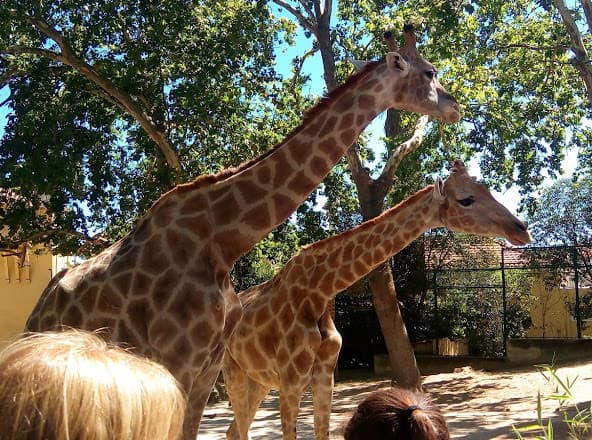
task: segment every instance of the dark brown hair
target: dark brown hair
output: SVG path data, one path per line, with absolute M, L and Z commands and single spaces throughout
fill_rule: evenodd
M 450 436 L 446 422 L 443 416 L 423 395 L 400 388 L 392 388 L 375 391 L 360 403 L 346 427 L 344 434 L 344 440 L 449 440 Z

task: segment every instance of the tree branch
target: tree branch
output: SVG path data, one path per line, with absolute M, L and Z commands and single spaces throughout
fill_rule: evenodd
M 516 44 L 510 44 L 497 47 L 500 49 L 521 48 L 537 51 L 552 51 L 560 49 L 564 50 L 568 49 L 568 46 L 560 44 L 556 45 L 548 46 L 535 46 L 535 45 L 515 43 Z
M 315 17 L 315 13 L 314 15 L 312 8 L 311 10 L 308 4 L 307 1 L 307 0 L 299 0 L 300 5 L 302 6 L 310 18 L 311 17 Z
M 588 27 L 588 32 L 592 33 L 592 2 L 589 0 L 581 0 L 581 3 L 584 11 L 584 15 L 585 15 Z
M 16 68 L 10 69 L 10 68 L 5 70 L 7 71 L 1 75 L 0 76 L 0 88 L 4 87 L 8 82 L 9 80 L 18 76 L 22 76 L 26 74 L 26 72 L 19 69 L 14 69 Z M 5 100 L 4 103 L 0 104 L 0 107 L 6 102 Z
M 12 93 L 11 90 L 7 98 L 4 100 L 0 102 L 0 108 L 4 107 L 12 98 Z M 0 82 L 0 87 L 3 87 L 4 84 Z
M 323 16 L 330 17 L 332 12 L 332 10 L 333 0 L 325 0 L 325 6 L 323 10 Z
M 58 235 L 78 237 L 84 241 L 80 249 L 90 245 L 98 246 L 104 248 L 111 244 L 109 240 L 107 239 L 100 233 L 93 236 L 89 236 L 77 231 L 50 230 L 41 231 L 18 240 L 3 240 L 2 244 L 6 247 L 1 249 L 0 252 L 9 252 L 13 255 L 20 255 L 21 251 L 16 251 L 13 249 L 17 249 L 24 244 L 33 242 L 39 239 L 46 237 Z
M 372 182 L 368 169 L 364 168 L 361 161 L 357 151 L 356 144 L 355 144 L 347 150 L 346 155 L 352 178 L 359 192 L 361 186 L 369 186 Z
M 295 68 L 295 72 L 292 81 L 291 86 L 292 84 L 292 89 L 294 89 L 296 81 L 300 75 L 303 65 L 307 58 L 308 58 L 313 55 L 319 50 L 318 47 L 313 47 L 312 49 L 307 52 L 301 57 L 298 58 L 299 62 Z
M 2 51 L 3 54 L 15 55 L 28 54 L 38 55 L 38 56 L 51 59 L 59 62 L 66 63 L 66 58 L 61 55 L 49 50 L 34 47 L 24 46 L 15 46 L 5 47 Z
M 314 16 L 317 20 L 317 24 L 319 19 L 323 16 L 322 15 L 321 0 L 312 0 L 313 2 L 314 12 Z
M 157 145 L 163 154 L 168 165 L 177 171 L 181 171 L 181 166 L 176 153 L 167 136 L 166 132 L 159 128 L 151 116 L 137 104 L 133 97 L 114 83 L 97 72 L 93 67 L 77 56 L 65 37 L 41 18 L 36 16 L 28 16 L 27 21 L 55 42 L 60 48 L 61 54 L 42 49 L 34 48 L 30 53 L 50 58 L 68 65 L 76 70 L 100 88 L 111 97 L 111 102 L 115 101 L 119 103 L 119 107 L 136 119 L 149 136 Z
M 559 12 L 561 16 L 572 43 L 571 49 L 575 56 L 572 63 L 579 73 L 585 85 L 589 104 L 592 105 L 592 67 L 590 64 L 587 51 L 580 32 L 574 19 L 562 0 L 553 0 L 553 3 Z
M 279 6 L 285 9 L 295 17 L 301 25 L 303 27 L 311 32 L 316 36 L 317 34 L 317 28 L 315 23 L 313 23 L 308 19 L 298 10 L 283 0 L 271 0 Z
M 430 119 L 428 115 L 423 115 L 418 119 L 412 136 L 393 151 L 389 157 L 383 169 L 379 178 L 382 181 L 388 184 L 392 181 L 397 170 L 402 160 L 411 153 L 421 146 L 426 130 L 427 125 Z

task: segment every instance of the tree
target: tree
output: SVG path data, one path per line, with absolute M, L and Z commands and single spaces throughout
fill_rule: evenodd
M 384 46 L 378 43 L 383 31 L 401 29 L 405 20 L 416 24 L 423 55 L 438 66 L 450 91 L 464 103 L 463 124 L 444 129 L 423 118 L 392 112 L 387 117 L 387 134 L 386 151 L 376 170 L 369 169 L 368 160 L 373 158 L 373 152 L 360 143 L 346 155 L 351 178 L 342 181 L 355 184 L 362 218 L 367 219 L 379 214 L 388 204 L 409 194 L 399 193 L 387 199 L 394 180 L 398 185 L 404 179 L 396 179 L 397 171 L 405 167 L 405 174 L 432 172 L 441 169 L 443 160 L 453 157 L 467 158 L 473 153 L 479 153 L 482 172 L 496 188 L 514 182 L 521 186 L 523 194 L 528 194 L 542 182 L 544 169 L 551 175 L 558 173 L 569 132 L 571 142 L 586 151 L 590 129 L 580 123 L 589 113 L 589 108 L 582 106 L 586 95 L 585 87 L 574 89 L 572 79 L 579 74 L 569 60 L 567 49 L 570 45 L 563 23 L 555 11 L 539 7 L 532 2 L 428 2 L 423 0 L 386 2 L 313 0 L 305 2 L 274 0 L 276 4 L 286 9 L 313 39 L 312 51 L 320 51 L 325 82 L 329 90 L 339 84 L 348 68 L 347 59 L 364 59 L 384 53 Z M 419 376 L 398 310 L 390 271 L 386 266 L 367 277 L 372 287 L 374 303 L 388 344 L 391 364 L 396 380 L 404 386 L 418 386 Z M 421 146 L 421 152 L 413 162 L 403 158 Z
M 12 110 L 0 148 L 0 186 L 14 191 L 13 209 L 2 215 L 3 222 L 11 227 L 11 234 L 2 238 L 2 247 L 16 248 L 23 241 L 43 242 L 62 252 L 96 252 L 96 247 L 79 248 L 86 244 L 107 245 L 129 231 L 135 219 L 145 211 L 156 198 L 174 184 L 208 172 L 234 165 L 258 154 L 277 141 L 294 114 L 290 109 L 276 113 L 273 104 L 281 104 L 281 88 L 273 68 L 273 45 L 286 21 L 274 20 L 263 2 L 201 2 L 75 1 L 6 0 L 0 5 L 0 87 L 8 87 L 11 95 L 2 103 Z M 34 215 L 43 206 L 49 216 L 42 221 Z
M 552 265 L 551 269 L 564 270 L 572 265 L 575 259 L 580 266 L 580 275 L 591 282 L 592 278 L 592 253 L 590 249 L 592 242 L 592 185 L 592 177 L 583 177 L 579 180 L 561 179 L 542 191 L 533 211 L 529 215 L 529 228 L 536 243 L 542 245 L 568 247 L 568 249 L 553 249 L 542 254 L 535 262 L 545 261 L 547 265 Z
M 578 180 L 564 179 L 557 180 L 550 186 L 542 190 L 533 211 L 528 218 L 531 233 L 537 244 L 546 245 L 555 245 L 576 246 L 592 243 L 592 201 L 592 178 L 586 177 Z

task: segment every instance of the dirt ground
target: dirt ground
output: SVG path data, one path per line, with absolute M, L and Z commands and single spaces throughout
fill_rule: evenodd
M 452 438 L 467 440 L 517 439 L 511 425 L 522 426 L 535 422 L 537 417 L 537 394 L 540 390 L 542 396 L 552 393 L 553 389 L 538 370 L 534 368 L 497 372 L 476 371 L 467 366 L 454 372 L 425 376 L 423 381 L 426 392 L 447 417 Z M 331 439 L 340 439 L 343 427 L 357 404 L 371 391 L 389 386 L 389 380 L 373 379 L 336 381 L 331 424 Z M 250 429 L 251 439 L 270 440 L 281 439 L 278 403 L 278 392 L 271 392 L 263 402 Z M 571 390 L 580 409 L 589 407 L 592 396 L 592 360 L 588 363 L 572 364 L 558 369 L 558 375 L 562 380 L 578 378 Z M 199 439 L 225 439 L 225 432 L 232 419 L 232 412 L 226 401 L 209 406 L 206 410 L 201 423 Z M 297 430 L 299 439 L 314 439 L 311 394 L 306 393 L 302 401 Z M 554 440 L 565 440 L 569 438 L 556 401 L 545 399 L 543 403 L 543 420 L 552 419 L 555 430 Z

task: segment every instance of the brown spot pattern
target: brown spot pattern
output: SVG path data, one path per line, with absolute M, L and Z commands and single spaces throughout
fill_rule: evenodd
M 294 364 L 296 369 L 300 374 L 304 374 L 311 368 L 313 360 L 311 354 L 304 350 L 301 350 L 294 358 Z
M 273 186 L 276 188 L 282 187 L 285 180 L 292 172 L 292 166 L 288 163 L 287 159 L 286 154 L 283 150 L 279 150 L 275 153 L 277 156 L 275 166 L 275 173 L 273 182 Z
M 121 275 L 114 277 L 113 280 L 114 287 L 120 292 L 124 293 L 124 294 L 128 293 L 131 285 L 132 276 L 132 272 L 128 272 Z
M 140 296 L 144 296 L 150 293 L 148 291 L 152 284 L 152 278 L 141 272 L 136 272 L 134 276 L 134 280 L 132 286 L 133 286 L 132 291 L 135 295 Z
M 268 190 L 258 185 L 253 182 L 247 181 L 243 181 L 238 187 L 240 193 L 246 203 L 251 204 L 256 202 L 263 198 L 267 194 Z
M 339 130 L 347 129 L 353 125 L 355 117 L 355 115 L 353 112 L 349 112 L 342 117 L 339 127 Z
M 269 167 L 263 167 L 257 170 L 257 178 L 260 183 L 264 185 L 269 183 L 271 180 L 271 171 Z
M 162 227 L 167 225 L 171 223 L 176 214 L 175 212 L 177 207 L 178 202 L 176 198 L 169 198 L 164 201 L 158 204 L 152 216 L 153 221 L 157 227 Z
M 193 327 L 191 331 L 191 336 L 193 340 L 198 341 L 210 341 L 214 335 L 215 331 L 212 327 L 208 322 L 204 320 L 199 320 Z
M 297 207 L 297 203 L 288 197 L 281 194 L 273 194 L 273 200 L 275 207 L 275 212 L 276 216 L 274 220 L 275 222 L 282 221 L 290 216 L 294 212 Z
M 318 156 L 314 156 L 311 160 L 310 165 L 310 169 L 317 177 L 321 178 L 325 177 L 329 170 L 329 166 L 328 166 L 327 162 Z
M 306 194 L 312 191 L 315 187 L 316 183 L 309 179 L 303 171 L 300 171 L 289 181 L 287 186 L 289 190 L 297 194 Z
M 161 240 L 159 236 L 153 236 L 145 245 L 142 254 L 141 262 L 140 264 L 143 270 L 149 273 L 159 273 L 166 269 L 169 264 L 169 262 L 165 255 L 162 251 L 163 247 Z
M 335 115 L 331 115 L 327 120 L 320 133 L 321 135 L 333 132 L 336 124 L 337 124 L 338 119 Z
M 375 100 L 374 96 L 367 94 L 363 94 L 358 97 L 358 104 L 361 109 L 365 110 L 373 108 L 375 104 Z
M 342 97 L 338 99 L 333 108 L 337 113 L 343 113 L 351 109 L 354 105 L 354 98 L 352 94 L 351 93 L 347 93 L 342 96 Z
M 207 201 L 204 195 L 200 193 L 197 193 L 188 198 L 183 202 L 181 204 L 179 211 L 179 215 L 188 215 L 193 213 L 198 212 L 202 209 L 207 206 Z
M 110 288 L 107 286 L 103 286 L 99 295 L 97 305 L 97 310 L 103 312 L 111 314 L 118 314 L 121 309 L 123 305 L 123 301 L 121 297 Z
M 340 137 L 343 143 L 348 146 L 352 144 L 355 139 L 356 135 L 355 129 L 351 128 L 353 129 L 349 129 L 342 132 Z
M 239 207 L 238 203 L 234 194 L 229 190 L 225 196 L 223 197 L 211 207 L 211 211 L 213 218 L 214 222 L 217 226 L 229 224 L 234 220 L 236 215 L 239 211 Z
M 332 163 L 336 163 L 342 155 L 344 151 L 343 151 L 332 136 L 320 142 L 319 146 L 319 150 L 325 154 Z
M 252 229 L 257 230 L 266 229 L 270 226 L 271 222 L 268 206 L 264 203 L 261 203 L 245 213 L 242 217 L 241 221 L 251 227 Z

